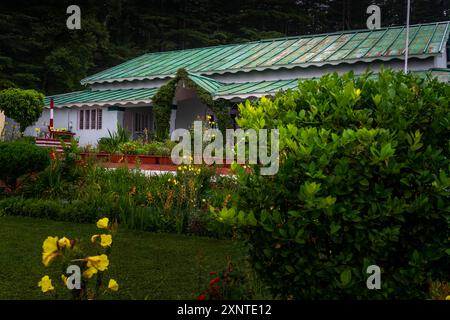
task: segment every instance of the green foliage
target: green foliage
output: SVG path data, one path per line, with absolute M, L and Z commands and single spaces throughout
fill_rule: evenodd
M 12 88 L 17 88 L 17 86 L 11 81 L 3 79 L 0 79 L 0 90 L 2 90 Z
M 153 104 L 153 112 L 155 119 L 155 135 L 156 139 L 161 140 L 168 138 L 169 134 L 170 124 L 170 120 L 171 108 L 177 82 L 178 82 L 178 77 L 170 81 L 166 84 L 160 87 L 157 92 L 152 98 Z
M 142 145 L 139 154 L 153 155 L 170 156 L 172 148 L 174 147 L 175 142 L 174 142 L 170 140 L 165 140 L 167 141 L 161 142 L 157 141 L 150 143 Z
M 264 98 L 256 103 L 247 102 L 240 107 L 239 125 L 245 128 L 278 128 L 280 133 L 280 170 L 275 176 L 261 176 L 256 166 L 251 174 L 236 166 L 240 187 L 233 197 L 232 204 L 217 213 L 219 220 L 240 226 L 241 235 L 250 245 L 250 255 L 253 266 L 274 295 L 304 299 L 367 298 L 426 298 L 429 282 L 447 280 L 450 257 L 445 250 L 449 248 L 450 194 L 450 112 L 449 108 L 450 86 L 436 81 L 384 70 L 376 79 L 369 74 L 359 77 L 349 72 L 341 77 L 335 74 L 324 76 L 320 80 L 300 81 L 298 89 L 280 94 L 272 101 Z M 366 268 L 374 263 L 382 269 L 381 282 L 382 290 L 367 290 L 366 285 Z
M 130 139 L 130 133 L 119 124 L 117 124 L 117 129 L 115 132 L 111 132 L 108 128 L 108 137 L 103 137 L 99 139 L 98 144 L 98 150 L 110 153 L 115 153 L 119 151 L 120 147 L 120 145 L 129 141 Z
M 123 154 L 131 155 L 140 153 L 138 151 L 140 144 L 140 143 L 136 141 L 128 141 L 130 142 L 125 142 L 119 145 L 119 151 Z
M 209 274 L 208 284 L 205 289 L 201 291 L 197 298 L 199 300 L 251 300 L 256 296 L 252 286 L 251 280 L 253 280 L 250 273 L 244 272 L 233 263 L 231 257 L 227 257 L 227 266 L 224 271 L 219 273 L 212 271 Z
M 164 142 L 156 141 L 149 143 L 144 143 L 137 141 L 131 141 L 123 143 L 119 145 L 119 149 L 122 154 L 131 155 L 137 155 L 135 154 L 144 155 L 151 155 L 166 156 L 170 156 L 172 149 L 176 143 L 170 140 L 165 140 Z
M 66 143 L 62 140 L 63 153 L 58 155 L 43 171 L 35 175 L 22 186 L 21 194 L 26 197 L 33 197 L 40 196 L 44 198 L 53 199 L 61 198 L 64 199 L 70 198 L 70 195 L 76 192 L 77 185 L 76 184 L 81 175 L 82 171 L 78 163 L 80 159 L 78 144 L 76 140 L 72 140 Z
M 25 198 L 17 196 L 15 197 L 10 197 L 0 200 L 0 215 L 19 216 L 24 216 L 38 218 L 42 218 L 59 221 L 65 221 L 85 223 L 91 223 L 96 221 L 101 216 L 96 208 L 92 208 L 89 203 L 84 202 L 80 200 L 74 200 L 69 202 L 64 200 L 47 199 Z
M 0 91 L 0 111 L 3 111 L 6 116 L 16 121 L 20 126 L 20 131 L 22 132 L 29 126 L 36 122 L 42 113 L 44 105 L 44 95 L 34 90 L 24 90 L 16 88 L 11 88 Z
M 156 121 L 156 137 L 161 140 L 167 138 L 169 134 L 169 125 L 172 102 L 175 94 L 176 85 L 180 80 L 184 81 L 188 88 L 194 89 L 201 102 L 210 108 L 214 112 L 218 119 L 219 129 L 224 133 L 226 128 L 230 128 L 232 122 L 229 113 L 229 103 L 225 100 L 222 99 L 218 101 L 213 100 L 210 94 L 188 78 L 188 72 L 182 68 L 177 71 L 176 77 L 170 81 L 165 85 L 161 86 L 153 98 L 153 110 Z
M 169 232 L 226 237 L 230 235 L 229 230 L 210 217 L 207 208 L 206 199 L 213 199 L 214 203 L 222 203 L 227 194 L 221 189 L 216 193 L 212 180 L 214 173 L 213 168 L 187 166 L 179 169 L 176 175 L 169 174 L 147 176 L 143 173 L 125 168 L 119 168 L 115 170 L 109 170 L 88 162 L 73 167 L 72 171 L 66 173 L 65 166 L 67 159 L 62 157 L 51 162 L 50 166 L 25 184 L 22 190 L 22 196 L 27 199 L 47 199 L 55 202 L 55 213 L 48 216 L 45 210 L 41 213 L 42 217 L 59 220 L 64 219 L 70 219 L 70 215 L 66 216 L 66 211 L 71 209 L 72 202 L 80 207 L 75 221 L 95 222 L 97 212 L 117 220 L 124 226 L 131 229 L 160 232 Z M 26 202 L 20 207 L 11 207 L 7 201 L 8 207 L 3 208 L 4 214 L 17 215 L 22 210 L 24 215 L 28 215 L 30 210 L 34 211 L 33 216 L 38 217 L 38 210 L 25 208 L 34 201 Z
M 82 2 L 82 30 L 71 31 L 66 28 L 66 2 L 41 2 L 17 1 L 0 2 L 2 39 L 0 49 L 0 79 L 7 79 L 21 87 L 41 89 L 50 95 L 80 88 L 79 80 L 85 76 L 101 71 L 144 53 L 194 48 L 287 36 L 292 36 L 366 28 L 366 9 L 373 0 L 352 1 L 349 11 L 349 2 L 337 1 L 301 1 L 279 0 L 264 1 L 254 0 L 240 1 L 200 0 L 183 2 L 169 1 L 109 0 L 107 5 L 100 6 L 94 1 Z M 411 18 L 416 23 L 448 20 L 450 6 L 448 0 L 415 0 Z M 404 3 L 400 1 L 386 1 L 382 3 L 383 25 L 404 25 Z
M 217 118 L 218 125 L 219 131 L 220 129 L 223 134 L 225 134 L 225 130 L 228 129 L 232 128 L 232 120 L 230 114 L 230 102 L 226 100 L 222 99 L 218 99 L 220 100 L 214 100 L 212 105 L 210 105 L 211 108 Z
M 48 166 L 50 158 L 48 150 L 36 146 L 26 142 L 19 141 L 15 142 L 8 142 L 0 143 L 0 180 L 3 180 L 9 188 L 13 190 L 16 188 L 18 179 L 24 176 L 44 170 Z

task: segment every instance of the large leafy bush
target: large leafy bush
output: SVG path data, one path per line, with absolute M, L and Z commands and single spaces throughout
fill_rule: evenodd
M 369 74 L 356 78 L 351 72 L 341 77 L 333 73 L 316 80 L 299 82 L 298 89 L 280 94 L 273 101 L 266 99 L 240 106 L 239 125 L 244 128 L 278 128 L 280 132 L 280 171 L 274 176 L 261 176 L 256 167 L 251 175 L 236 166 L 241 187 L 228 208 L 222 208 L 218 219 L 240 226 L 241 233 L 250 246 L 250 255 L 253 266 L 274 294 L 284 298 L 319 299 L 352 298 L 425 298 L 431 280 L 448 280 L 450 204 L 449 156 L 450 122 L 450 86 L 435 80 L 383 71 L 376 78 Z M 366 286 L 367 267 L 373 264 L 381 268 L 381 290 L 368 290 Z
M 11 88 L 0 91 L 0 111 L 3 111 L 7 117 L 11 118 L 19 124 L 21 132 L 25 131 L 26 128 L 36 122 L 39 118 L 43 110 L 44 104 L 44 95 L 34 90 L 26 90 L 15 88 Z
M 49 165 L 50 161 L 49 151 L 32 144 L 22 141 L 17 141 L 15 142 L 8 142 L 0 143 L 0 178 L 6 185 L 12 189 L 15 189 L 19 178 L 25 176 L 42 171 Z

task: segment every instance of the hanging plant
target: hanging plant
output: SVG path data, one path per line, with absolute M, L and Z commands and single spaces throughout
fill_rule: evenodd
M 176 78 L 171 80 L 166 84 L 160 87 L 156 94 L 152 97 L 153 103 L 153 111 L 155 119 L 155 137 L 159 140 L 163 140 L 167 138 L 169 134 L 170 119 L 171 109 L 173 98 L 175 94 L 176 85 L 179 79 Z
M 213 100 L 210 93 L 203 89 L 190 79 L 187 71 L 182 68 L 177 71 L 175 78 L 171 80 L 166 84 L 160 87 L 158 91 L 153 98 L 153 107 L 156 123 L 156 139 L 161 140 L 168 138 L 170 126 L 170 118 L 172 102 L 174 97 L 177 84 L 180 80 L 183 80 L 187 87 L 194 90 L 199 98 L 200 101 L 213 111 L 217 118 L 219 128 L 224 134 L 226 129 L 231 127 L 232 123 L 229 113 L 229 102 L 223 99 L 217 100 Z

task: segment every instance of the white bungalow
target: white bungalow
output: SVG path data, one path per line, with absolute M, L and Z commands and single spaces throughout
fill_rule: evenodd
M 352 70 L 357 74 L 362 73 L 370 66 L 375 73 L 382 67 L 403 70 L 405 51 L 406 27 L 400 26 L 371 30 L 358 30 L 316 35 L 300 36 L 202 48 L 146 54 L 81 80 L 86 90 L 46 97 L 46 109 L 35 125 L 27 129 L 27 135 L 35 135 L 34 127 L 47 127 L 49 120 L 49 102 L 52 97 L 55 103 L 54 128 L 67 128 L 74 132 L 82 145 L 95 145 L 98 139 L 108 135 L 108 130 L 115 131 L 118 123 L 137 137 L 146 129 L 153 133 L 155 126 L 155 119 L 152 107 L 152 99 L 159 88 L 175 77 L 177 70 L 184 67 L 189 73 L 189 79 L 208 92 L 213 100 L 222 99 L 228 101 L 227 108 L 231 115 L 236 103 L 251 97 L 271 96 L 280 90 L 296 87 L 298 79 L 314 78 L 332 72 L 342 73 Z M 410 72 L 430 72 L 446 82 L 450 80 L 449 60 L 450 54 L 449 43 L 450 21 L 415 25 L 410 26 L 409 67 Z M 196 91 L 185 86 L 183 81 L 178 81 L 173 101 L 170 122 L 170 130 L 189 127 L 196 118 L 215 113 L 199 100 Z

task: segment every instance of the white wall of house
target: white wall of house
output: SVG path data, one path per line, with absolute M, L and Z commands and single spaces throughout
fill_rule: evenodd
M 447 49 L 444 45 L 443 49 L 443 53 L 439 55 L 435 56 L 435 68 L 447 68 L 448 61 L 447 60 Z
M 124 114 L 120 111 L 108 111 L 108 107 L 77 107 L 73 108 L 55 108 L 54 115 L 54 128 L 62 128 L 71 129 L 71 131 L 75 133 L 75 138 L 78 138 L 80 146 L 92 145 L 96 145 L 98 140 L 102 137 L 108 136 L 108 129 L 112 132 L 116 131 L 118 121 L 122 119 L 119 114 Z M 94 109 L 102 109 L 102 129 L 80 129 L 80 110 L 91 110 Z M 50 115 L 50 109 L 45 109 L 41 116 L 35 124 L 27 128 L 24 135 L 32 136 L 36 136 L 35 128 L 38 127 L 43 131 L 47 131 L 47 126 L 49 125 Z

